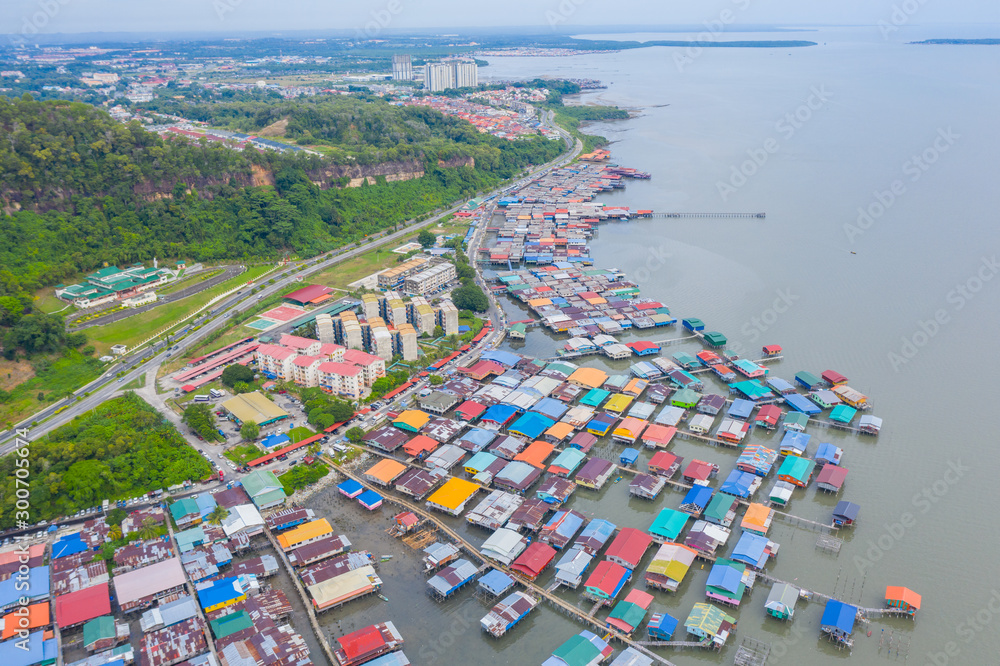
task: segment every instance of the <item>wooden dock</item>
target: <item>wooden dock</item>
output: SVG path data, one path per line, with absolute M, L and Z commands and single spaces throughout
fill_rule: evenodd
M 752 219 L 766 219 L 766 212 L 750 213 L 722 213 L 700 212 L 664 212 L 662 213 L 650 213 L 647 217 L 674 218 L 729 218 Z

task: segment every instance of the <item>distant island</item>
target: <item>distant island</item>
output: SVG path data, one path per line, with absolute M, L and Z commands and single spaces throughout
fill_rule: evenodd
M 950 38 L 946 39 L 934 39 L 912 42 L 909 44 L 928 45 L 990 45 L 1000 45 L 1000 38 L 972 39 L 959 39 Z

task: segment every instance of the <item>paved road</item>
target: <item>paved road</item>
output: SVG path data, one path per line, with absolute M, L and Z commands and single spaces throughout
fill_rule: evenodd
M 173 345 L 177 348 L 169 350 L 167 341 L 160 341 L 148 348 L 114 365 L 95 382 L 77 391 L 73 397 L 53 404 L 17 425 L 22 428 L 33 422 L 39 423 L 30 429 L 29 438 L 35 439 L 96 407 L 116 394 L 122 386 L 149 372 L 147 389 L 164 361 L 171 355 L 181 354 L 215 331 L 226 328 L 231 315 L 251 308 L 260 300 L 283 291 L 298 278 L 322 271 L 340 262 L 354 258 L 378 246 L 396 241 L 418 229 L 437 223 L 440 219 L 461 209 L 466 203 L 462 202 L 423 222 L 414 223 L 392 233 L 385 231 L 367 238 L 360 246 L 356 243 L 308 260 L 290 264 L 274 278 L 275 284 L 266 286 L 255 295 L 238 292 L 188 324 L 201 327 Z M 571 161 L 583 148 L 579 141 L 570 153 L 536 169 L 516 184 L 495 190 L 486 196 L 500 195 L 523 184 L 538 174 Z M 9 453 L 15 446 L 15 433 L 13 429 L 0 434 L 0 456 Z M 490 309 L 496 331 L 501 319 L 494 301 Z M 120 382 L 116 381 L 115 374 L 123 370 L 127 372 Z M 199 448 L 205 447 L 196 440 L 191 444 Z M 561 132 L 569 145 L 569 135 Z M 54 413 L 65 406 L 62 412 Z
M 179 300 L 198 293 L 232 278 L 245 271 L 247 267 L 240 265 L 226 266 L 224 271 L 218 275 L 170 294 L 158 298 L 157 302 L 113 313 L 90 320 L 78 326 L 69 328 L 69 333 L 100 325 L 110 324 L 150 310 L 162 305 Z

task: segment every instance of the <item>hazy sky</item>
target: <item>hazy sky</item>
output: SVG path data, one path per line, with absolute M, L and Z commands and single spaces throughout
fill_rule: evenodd
M 167 0 L 0 0 L 0 33 L 48 33 L 150 31 L 205 31 L 348 30 L 352 32 L 440 27 L 531 25 L 541 27 L 578 25 L 593 26 L 626 25 L 700 25 L 723 16 L 731 25 L 742 24 L 874 24 L 902 16 L 909 25 L 941 23 L 1000 23 L 1000 2 L 989 0 L 509 0 L 494 1 L 470 0 Z

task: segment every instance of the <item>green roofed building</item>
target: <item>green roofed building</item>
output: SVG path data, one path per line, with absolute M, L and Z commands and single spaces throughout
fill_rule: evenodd
M 128 298 L 174 279 L 174 273 L 170 270 L 158 268 L 148 268 L 140 264 L 136 264 L 123 270 L 113 266 L 103 268 L 89 275 L 81 283 L 57 288 L 54 295 L 61 299 L 71 301 L 79 307 L 86 308 L 121 299 Z
M 702 395 L 690 389 L 682 389 L 674 394 L 671 399 L 671 405 L 687 409 L 695 408 Z
M 726 336 L 719 332 L 713 331 L 711 332 L 704 333 L 704 339 L 710 346 L 718 348 L 725 347 L 728 341 Z
M 201 525 L 199 525 L 190 529 L 175 533 L 175 538 L 178 545 L 178 549 L 181 553 L 185 553 L 197 547 L 205 544 L 206 540 L 206 536 Z
M 256 470 L 243 478 L 243 487 L 255 505 L 261 510 L 283 504 L 286 496 L 281 483 L 273 472 L 265 470 Z
M 225 638 L 235 633 L 249 629 L 254 626 L 252 620 L 244 609 L 238 612 L 223 616 L 210 622 L 211 629 L 213 634 L 217 640 Z
M 512 339 L 518 339 L 520 340 L 525 339 L 526 335 L 527 326 L 523 323 L 516 323 L 511 326 L 508 333 L 508 337 Z
M 183 528 L 200 523 L 201 519 L 200 510 L 196 501 L 192 498 L 186 497 L 173 502 L 170 506 L 170 512 L 173 519 L 178 528 Z
M 809 420 L 809 416 L 803 412 L 792 411 L 785 414 L 783 421 L 783 429 L 786 431 L 794 431 L 801 432 L 805 431 L 807 425 Z
M 117 625 L 113 616 L 107 615 L 90 620 L 83 625 L 83 644 L 85 649 L 92 652 L 106 650 L 129 638 L 129 628 L 128 624 Z

